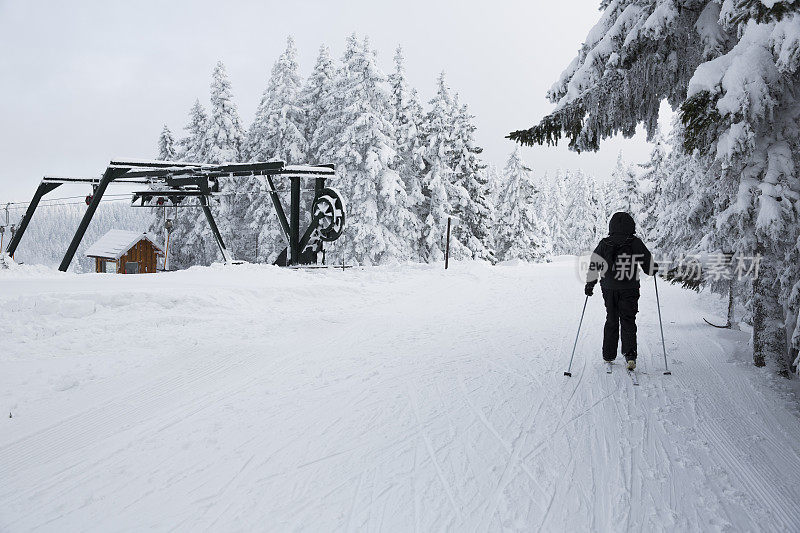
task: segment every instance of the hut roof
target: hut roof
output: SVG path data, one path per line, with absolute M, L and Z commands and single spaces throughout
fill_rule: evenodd
M 155 236 L 148 233 L 112 229 L 87 249 L 85 255 L 89 257 L 100 257 L 98 258 L 117 260 L 122 256 L 136 244 L 143 239 L 150 241 L 155 248 L 162 253 L 164 252 L 162 246 L 158 244 Z

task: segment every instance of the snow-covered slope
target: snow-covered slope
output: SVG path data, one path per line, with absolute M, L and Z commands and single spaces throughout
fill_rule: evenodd
M 260 266 L 213 267 L 156 275 L 61 274 L 21 267 L 0 271 L 0 407 L 6 411 L 0 421 L 0 531 L 136 530 L 442 530 L 799 530 L 800 518 L 800 428 L 791 386 L 748 364 L 747 334 L 704 327 L 700 316 L 712 317 L 717 301 L 665 285 L 661 290 L 672 376 L 664 376 L 651 278 L 645 279 L 640 307 L 640 387 L 619 371 L 607 376 L 598 359 L 603 310 L 599 296 L 590 299 L 571 378 L 563 377 L 584 297 L 572 261 L 547 264 L 488 266 L 457 262 L 445 273 L 439 265 L 320 271 L 296 271 Z

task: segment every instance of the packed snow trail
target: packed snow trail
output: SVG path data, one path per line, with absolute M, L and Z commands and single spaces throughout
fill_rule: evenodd
M 709 328 L 701 316 L 720 316 L 723 305 L 716 299 L 663 284 L 660 288 L 672 376 L 665 376 L 652 283 L 643 283 L 639 318 L 640 386 L 635 387 L 620 365 L 607 375 L 599 351 L 604 313 L 600 296 L 590 298 L 570 378 L 564 376 L 584 295 L 571 260 L 542 265 L 495 266 L 455 262 L 446 273 L 439 265 L 319 271 L 300 271 L 254 266 L 198 268 L 170 274 L 130 276 L 56 274 L 43 269 L 17 267 L 0 273 L 0 406 L 12 413 L 0 420 L 0 531 L 200 530 L 496 530 L 691 531 L 800 530 L 800 432 L 794 386 L 749 364 L 746 333 Z

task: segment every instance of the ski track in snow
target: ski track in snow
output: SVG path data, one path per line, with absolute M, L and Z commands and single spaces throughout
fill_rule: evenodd
M 749 365 L 746 333 L 708 328 L 701 321 L 713 299 L 662 284 L 662 309 L 672 376 L 665 376 L 652 281 L 644 278 L 639 320 L 639 386 L 635 386 L 618 363 L 608 376 L 599 353 L 604 312 L 600 296 L 589 300 L 570 378 L 564 377 L 583 298 L 572 262 L 494 267 L 457 262 L 447 271 L 423 265 L 306 272 L 254 266 L 200 268 L 157 276 L 60 275 L 16 269 L 0 271 L 0 406 L 14 415 L 0 419 L 0 531 L 133 530 L 333 530 L 704 531 L 800 531 L 800 427 L 793 395 L 797 388 Z

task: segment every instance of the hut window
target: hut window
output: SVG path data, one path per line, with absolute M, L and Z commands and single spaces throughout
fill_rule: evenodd
M 103 272 L 108 273 L 116 273 L 117 269 L 117 265 L 116 261 L 110 260 L 105 260 L 103 266 Z

